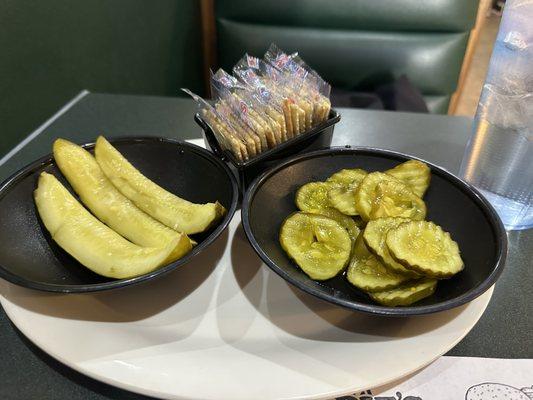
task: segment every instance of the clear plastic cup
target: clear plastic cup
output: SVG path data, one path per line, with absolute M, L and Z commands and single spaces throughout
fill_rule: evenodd
M 533 228 L 533 22 L 533 0 L 507 0 L 498 35 L 491 58 L 486 81 L 483 88 L 474 123 L 472 136 L 466 150 L 460 170 L 460 174 L 464 179 L 480 189 L 495 208 L 508 230 Z

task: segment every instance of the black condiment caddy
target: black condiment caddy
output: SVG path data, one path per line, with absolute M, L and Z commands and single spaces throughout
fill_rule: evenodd
M 247 161 L 243 162 L 239 162 L 231 152 L 227 150 L 223 150 L 216 139 L 212 129 L 208 123 L 197 113 L 195 116 L 195 120 L 203 130 L 203 135 L 207 148 L 211 150 L 215 155 L 228 164 L 230 168 L 236 176 L 238 180 L 241 193 L 243 193 L 251 182 L 261 173 L 274 166 L 286 158 L 295 154 L 303 153 L 322 148 L 326 148 L 330 146 L 332 140 L 334 125 L 340 121 L 340 115 L 335 109 L 331 109 L 327 120 L 321 123 L 308 131 L 290 139 L 274 148 L 270 149 Z

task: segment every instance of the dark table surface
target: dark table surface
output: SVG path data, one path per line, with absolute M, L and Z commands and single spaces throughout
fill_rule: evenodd
M 193 120 L 196 105 L 188 99 L 98 94 L 89 94 L 81 98 L 34 133 L 30 139 L 0 160 L 0 181 L 33 160 L 50 152 L 53 140 L 59 136 L 80 143 L 91 141 L 100 133 L 108 136 L 151 135 L 183 139 L 200 138 L 200 130 Z M 509 232 L 509 252 L 506 267 L 496 286 L 492 299 L 485 313 L 474 328 L 448 355 L 461 356 L 511 358 L 533 358 L 533 230 Z M 471 130 L 471 119 L 458 117 L 348 109 L 339 109 L 342 119 L 335 129 L 333 145 L 355 145 L 385 148 L 405 152 L 433 162 L 456 174 Z M 148 399 L 146 397 L 115 388 L 86 377 L 63 365 L 40 350 L 21 334 L 0 308 L 0 399 L 69 399 Z

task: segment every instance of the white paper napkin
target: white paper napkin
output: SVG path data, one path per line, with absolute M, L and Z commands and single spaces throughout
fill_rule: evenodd
M 421 371 L 401 381 L 382 387 L 349 396 L 340 397 L 336 400 L 463 400 L 528 400 L 533 399 L 533 359 L 498 359 L 486 358 L 452 357 L 443 356 Z

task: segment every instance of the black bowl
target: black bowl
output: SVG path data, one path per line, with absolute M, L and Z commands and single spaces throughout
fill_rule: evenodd
M 507 237 L 503 226 L 495 211 L 479 192 L 471 186 L 443 169 L 427 162 L 431 169 L 433 179 L 424 199 L 428 208 L 427 219 L 439 224 L 458 242 L 466 268 L 451 279 L 439 281 L 435 294 L 409 307 L 386 307 L 375 304 L 366 294 L 350 285 L 343 274 L 323 282 L 313 281 L 290 260 L 280 246 L 278 236 L 282 222 L 288 215 L 297 210 L 294 200 L 296 190 L 307 182 L 324 180 L 333 173 L 344 168 L 362 168 L 369 171 L 383 171 L 407 160 L 417 158 L 394 152 L 368 148 L 334 148 L 296 156 L 263 174 L 253 182 L 245 196 L 242 206 L 242 218 L 245 232 L 254 249 L 268 266 L 283 278 L 300 289 L 329 302 L 355 310 L 376 314 L 401 316 L 425 314 L 446 310 L 467 303 L 485 292 L 498 278 L 504 266 L 507 248 Z
M 33 200 L 33 195 L 39 174 L 44 171 L 54 174 L 66 187 L 70 187 L 56 165 L 51 155 L 41 158 L 13 175 L 0 186 L 0 277 L 24 287 L 48 291 L 69 293 L 97 291 L 118 288 L 146 281 L 163 275 L 185 264 L 211 244 L 226 228 L 236 210 L 238 201 L 238 188 L 236 180 L 227 166 L 210 152 L 197 146 L 168 139 L 149 137 L 110 139 L 113 145 L 146 176 L 167 189 L 193 202 L 202 203 L 218 200 L 228 211 L 223 220 L 209 232 L 191 236 L 199 243 L 185 257 L 152 272 L 135 278 L 117 280 L 100 276 L 84 267 L 55 243 L 40 221 Z M 94 142 L 83 146 L 90 151 L 94 148 Z

